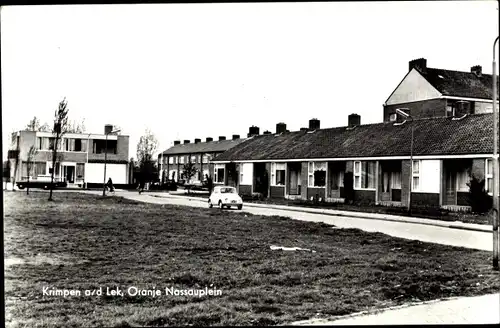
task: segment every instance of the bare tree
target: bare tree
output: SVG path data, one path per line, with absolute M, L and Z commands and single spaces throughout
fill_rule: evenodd
M 47 122 L 42 125 L 41 126 L 40 121 L 38 117 L 34 116 L 32 120 L 30 120 L 25 129 L 29 131 L 39 131 L 48 132 L 50 131 L 50 127 Z
M 141 136 L 139 141 L 137 145 L 137 159 L 139 166 L 140 174 L 140 178 L 142 182 L 149 182 L 154 179 L 155 169 L 155 164 L 153 158 L 153 154 L 155 153 L 158 146 L 158 141 L 153 133 L 148 129 L 146 129 L 145 134 Z
M 197 174 L 198 170 L 195 166 L 190 160 L 189 162 L 183 165 L 183 169 L 182 174 L 186 180 L 186 181 L 189 186 L 187 189 L 188 189 L 188 194 L 190 193 L 191 189 L 190 182 L 191 178 L 195 176 Z
M 83 119 L 79 122 L 75 121 L 76 120 L 70 121 L 68 123 L 67 133 L 85 133 L 86 131 L 85 123 L 85 119 Z
M 49 201 L 53 201 L 52 197 L 54 184 L 54 176 L 56 169 L 56 161 L 58 157 L 58 150 L 59 142 L 62 136 L 67 132 L 68 126 L 68 111 L 66 97 L 59 104 L 58 108 L 54 114 L 54 124 L 52 132 L 54 136 L 53 138 L 52 155 L 52 163 L 51 180 L 49 197 Z
M 27 157 L 27 176 L 26 193 L 29 194 L 29 189 L 30 175 L 34 164 L 35 158 L 38 152 L 37 148 L 35 146 L 31 146 L 28 152 Z

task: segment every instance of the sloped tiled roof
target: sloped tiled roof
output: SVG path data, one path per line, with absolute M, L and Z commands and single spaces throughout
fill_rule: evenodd
M 454 120 L 446 117 L 421 119 L 395 126 L 391 123 L 383 123 L 360 125 L 349 131 L 346 127 L 341 127 L 316 130 L 313 134 L 302 131 L 286 133 L 279 135 L 265 135 L 257 136 L 232 148 L 216 157 L 213 161 L 300 159 L 340 158 L 365 157 L 402 156 L 410 156 L 411 134 L 411 126 L 414 126 L 414 155 L 442 155 L 483 154 L 492 153 L 492 113 L 471 115 L 459 120 Z
M 482 74 L 479 76 L 473 73 L 431 68 L 427 68 L 425 72 L 419 71 L 431 85 L 437 89 L 441 93 L 446 96 L 451 96 L 471 98 L 492 99 L 492 80 L 493 82 L 492 75 L 488 74 Z
M 233 140 L 225 140 L 206 142 L 195 143 L 183 144 L 176 145 L 171 147 L 163 152 L 161 153 L 165 155 L 170 154 L 188 154 L 212 152 L 218 152 L 225 151 L 241 143 L 247 139 L 237 139 Z

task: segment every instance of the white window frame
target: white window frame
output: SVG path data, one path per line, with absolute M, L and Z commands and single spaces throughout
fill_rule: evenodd
M 168 160 L 168 164 L 174 164 L 174 157 L 173 156 L 169 156 Z
M 373 173 L 375 176 L 377 171 L 376 166 L 376 161 L 354 161 L 353 174 L 353 179 L 354 189 L 357 190 L 369 190 L 371 191 L 376 190 L 376 177 L 374 183 L 374 187 L 367 187 L 369 188 L 362 187 L 362 178 L 363 172 L 362 167 L 365 162 L 368 169 L 369 163 L 375 163 L 375 169 Z
M 272 162 L 271 165 L 271 186 L 281 186 L 279 187 L 285 186 L 286 182 L 286 163 L 278 163 Z M 276 181 L 277 176 L 275 172 L 279 170 L 285 171 L 285 180 L 283 184 L 277 184 Z
M 225 164 L 215 164 L 214 167 L 214 183 L 224 183 L 225 175 L 226 171 Z M 223 169 L 224 171 L 224 177 L 222 182 L 218 182 L 218 175 L 217 173 L 218 169 Z
M 191 158 L 191 163 L 196 164 L 197 162 L 197 156 L 196 155 L 192 155 Z
M 492 190 L 489 190 L 489 187 L 488 180 L 491 179 L 492 188 L 494 183 L 493 176 L 494 166 L 491 158 L 485 160 L 485 191 L 491 196 L 493 195 Z M 488 165 L 491 161 L 491 173 L 488 169 Z
M 186 156 L 179 156 L 179 164 L 184 164 L 184 157 Z
M 206 154 L 204 155 L 203 155 L 202 159 L 202 163 L 204 164 L 208 164 L 208 155 Z
M 353 177 L 354 189 L 361 189 L 361 161 L 354 161 L 353 168 Z
M 412 164 L 411 162 L 412 181 L 412 192 L 415 191 L 420 191 L 421 189 L 422 184 L 421 181 L 421 177 L 422 161 L 420 160 L 413 160 Z M 414 181 L 416 177 L 418 180 L 418 188 L 415 187 L 415 185 Z M 415 172 L 415 163 L 418 163 L 418 172 Z
M 326 188 L 327 184 L 328 170 L 327 166 L 328 168 L 327 162 L 308 162 L 308 187 L 313 188 Z M 314 171 L 315 173 L 317 167 L 324 167 L 325 175 L 325 186 L 315 186 L 314 175 Z

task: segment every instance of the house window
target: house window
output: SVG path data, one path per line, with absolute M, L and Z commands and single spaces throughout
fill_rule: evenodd
M 418 191 L 420 188 L 420 167 L 421 161 L 419 160 L 414 160 L 412 164 L 412 190 Z
M 170 156 L 169 158 L 168 156 L 168 163 L 170 164 L 174 164 L 174 157 Z
M 224 178 L 225 168 L 224 164 L 218 164 L 220 165 L 215 165 L 214 170 L 214 177 L 215 177 L 214 181 L 217 183 L 224 183 Z
M 470 183 L 470 177 L 467 171 L 468 170 L 465 170 L 457 172 L 457 190 L 460 191 L 466 192 L 470 190 L 469 189 L 468 183 Z
M 326 162 L 309 162 L 308 167 L 308 186 L 311 187 L 324 187 L 326 184 Z
M 390 115 L 389 119 L 392 123 L 393 122 L 397 120 L 397 114 L 395 113 L 391 114 Z
M 271 163 L 271 182 L 273 186 L 284 186 L 285 184 L 285 176 L 286 164 L 284 163 Z
M 493 163 L 491 159 L 487 159 L 486 161 L 485 176 L 486 183 L 485 184 L 485 188 L 487 192 L 491 195 L 492 195 L 493 183 Z
M 74 151 L 82 151 L 82 140 L 80 139 L 73 139 L 74 141 Z
M 245 185 L 252 185 L 253 175 L 253 163 L 242 163 L 240 166 L 240 184 Z
M 357 189 L 375 189 L 375 173 L 376 161 L 354 161 L 354 187 Z
M 179 162 L 180 164 L 184 164 L 184 156 L 179 156 Z
M 401 189 L 401 172 L 392 172 L 391 177 L 391 189 Z
M 36 177 L 39 175 L 46 175 L 46 170 L 47 166 L 46 162 L 36 162 L 33 168 L 33 176 Z
M 202 160 L 202 161 L 204 164 L 208 163 L 208 155 L 203 155 Z
M 83 163 L 77 163 L 76 166 L 76 170 L 75 174 L 77 179 L 84 179 L 85 175 L 85 164 Z
M 194 165 L 195 164 L 197 163 L 196 158 L 197 160 L 197 156 L 196 155 L 192 155 L 194 156 L 191 156 L 191 161 Z
M 455 112 L 455 108 L 454 108 L 453 104 L 448 104 L 446 107 L 446 117 L 450 117 L 454 116 Z

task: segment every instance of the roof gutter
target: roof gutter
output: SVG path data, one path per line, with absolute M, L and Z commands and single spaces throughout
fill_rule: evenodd
M 390 156 L 368 157 L 356 157 L 334 158 L 324 158 L 302 159 L 277 159 L 255 160 L 219 160 L 221 161 L 214 160 L 210 163 L 222 164 L 231 163 L 255 163 L 278 162 L 313 162 L 336 161 L 364 161 L 387 160 L 409 160 L 411 156 Z M 413 156 L 413 159 L 429 160 L 433 159 L 437 160 L 442 159 L 452 159 L 475 158 L 492 158 L 492 154 L 459 154 L 455 155 L 427 155 Z
M 443 99 L 458 100 L 477 101 L 485 102 L 489 103 L 493 103 L 493 100 L 490 98 L 470 98 L 466 97 L 448 96 L 442 96 L 439 98 Z

